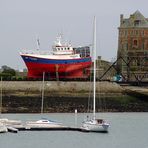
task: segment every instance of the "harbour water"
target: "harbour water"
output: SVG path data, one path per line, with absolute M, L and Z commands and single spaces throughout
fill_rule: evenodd
M 91 148 L 144 148 L 148 148 L 148 113 L 98 113 L 97 117 L 106 119 L 110 124 L 111 126 L 108 133 L 89 133 L 74 131 L 20 131 L 17 133 L 8 133 L 0 134 L 0 148 Z M 3 117 L 7 117 L 10 119 L 19 119 L 23 121 L 33 120 L 37 120 L 43 117 L 47 118 L 64 123 L 66 125 L 76 126 L 80 126 L 86 115 L 77 113 L 77 121 L 75 114 L 65 113 L 53 113 L 51 114 L 42 114 L 44 115 L 36 114 L 3 114 Z

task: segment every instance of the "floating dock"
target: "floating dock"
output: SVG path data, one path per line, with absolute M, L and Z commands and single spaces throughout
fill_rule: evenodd
M 85 132 L 89 132 L 87 130 L 80 127 L 70 127 L 66 126 L 60 127 L 31 127 L 24 126 L 20 127 L 16 128 L 18 127 L 15 128 L 18 129 L 20 131 L 76 131 Z

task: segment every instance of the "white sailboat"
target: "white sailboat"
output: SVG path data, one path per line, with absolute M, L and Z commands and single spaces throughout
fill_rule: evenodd
M 34 121 L 30 121 L 26 122 L 27 129 L 28 128 L 55 128 L 62 127 L 62 124 L 55 121 L 50 120 L 46 118 L 41 118 L 40 120 Z M 43 72 L 42 88 L 42 93 L 41 108 L 41 116 L 43 114 L 44 110 L 44 84 L 45 86 L 44 82 L 45 76 L 45 72 Z
M 94 17 L 94 27 L 93 42 L 94 58 L 94 69 L 93 67 L 94 71 L 93 84 L 93 118 L 91 119 L 87 119 L 87 120 L 83 122 L 82 128 L 88 131 L 97 132 L 108 132 L 109 125 L 110 124 L 105 121 L 106 120 L 100 119 L 96 119 L 96 17 Z

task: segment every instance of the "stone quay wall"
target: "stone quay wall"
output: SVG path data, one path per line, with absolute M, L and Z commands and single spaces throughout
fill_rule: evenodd
M 92 90 L 93 86 L 91 82 L 77 82 L 49 81 L 45 81 L 44 86 L 44 112 L 74 112 L 75 108 L 80 112 L 86 112 L 87 110 L 92 108 Z M 2 105 L 2 109 L 3 113 L 39 113 L 41 109 L 42 93 L 43 85 L 42 81 L 2 81 L 2 94 L 3 98 Z M 96 82 L 96 111 L 112 111 L 110 112 L 118 111 L 148 111 L 148 103 L 145 103 L 145 101 L 130 97 L 126 95 L 125 88 L 121 87 L 121 86 L 114 82 Z

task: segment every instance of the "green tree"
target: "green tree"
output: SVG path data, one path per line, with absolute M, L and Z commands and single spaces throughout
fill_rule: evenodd
M 1 67 L 2 71 L 0 74 L 0 77 L 1 75 L 4 79 L 5 80 L 11 80 L 12 77 L 16 76 L 16 71 L 13 69 L 5 65 Z
M 5 69 L 1 72 L 4 74 L 8 74 L 12 76 L 15 76 L 16 75 L 16 71 L 15 70 L 10 68 L 11 69 Z

